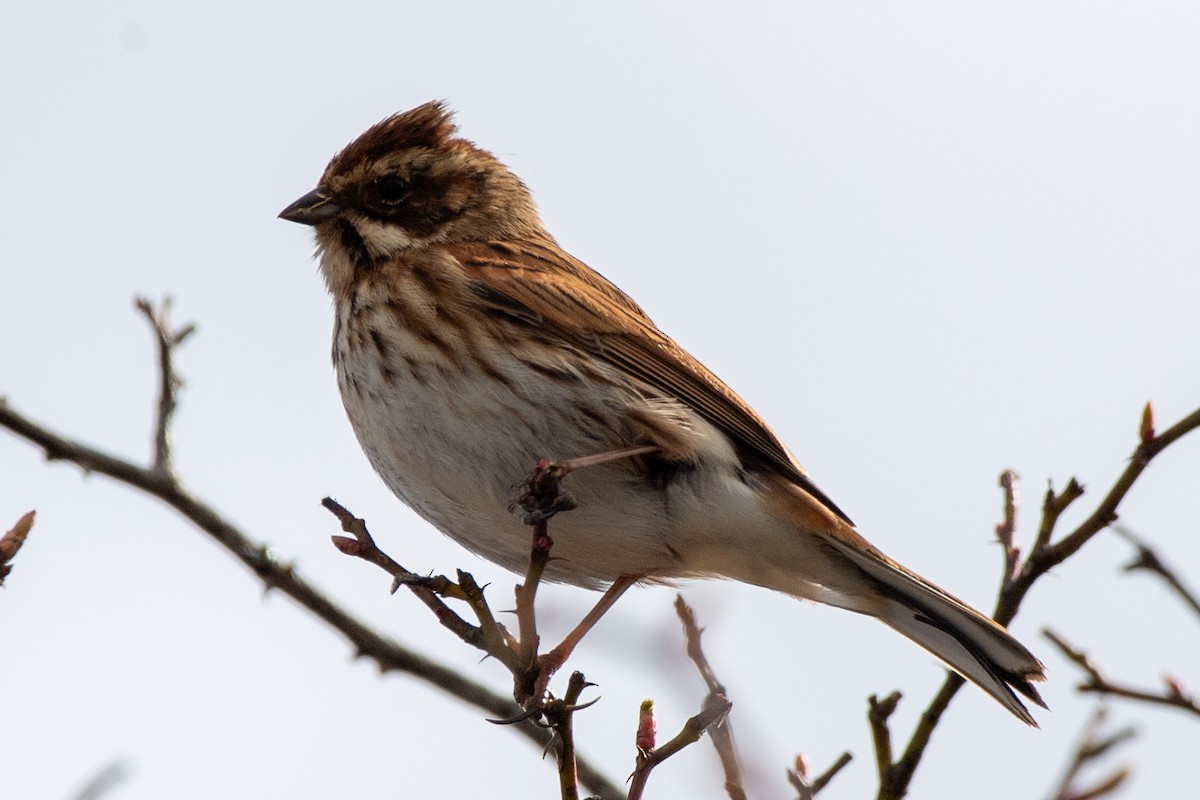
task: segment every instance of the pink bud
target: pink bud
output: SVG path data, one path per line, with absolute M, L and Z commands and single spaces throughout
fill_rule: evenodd
M 647 699 L 640 704 L 638 725 L 635 744 L 639 751 L 647 752 L 655 749 L 657 727 L 653 700 Z

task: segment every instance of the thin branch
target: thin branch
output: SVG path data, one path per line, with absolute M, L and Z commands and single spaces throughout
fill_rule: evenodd
M 998 542 L 1002 545 L 1004 553 L 1003 572 L 1000 584 L 1002 588 L 1010 584 L 1016 576 L 1020 568 L 1021 558 L 1021 550 L 1017 542 L 1016 529 L 1017 512 L 1019 505 L 1019 476 L 1014 470 L 1004 470 L 999 477 L 999 484 L 1003 490 L 1004 498 L 1002 521 L 996 525 L 995 533 Z
M 130 775 L 130 770 L 127 764 L 120 760 L 114 760 L 108 764 L 87 781 L 73 796 L 73 800 L 97 800 L 128 779 Z
M 794 769 L 788 770 L 787 775 L 789 782 L 797 792 L 797 800 L 815 800 L 816 796 L 825 788 L 836 775 L 852 761 L 853 757 L 850 752 L 843 752 L 835 762 L 823 773 L 812 780 L 808 779 L 809 769 L 806 758 L 801 754 L 796 757 Z
M 527 672 L 533 669 L 539 648 L 540 638 L 537 631 L 535 607 L 536 594 L 544 571 L 549 561 L 549 555 L 553 542 L 547 531 L 548 520 L 544 518 L 536 521 L 532 524 L 532 537 L 529 562 L 524 581 L 514 588 L 517 618 L 518 618 L 519 662 Z M 540 701 L 542 697 L 534 697 L 535 692 L 531 691 L 531 700 Z
M 654 768 L 686 747 L 698 741 L 706 730 L 723 722 L 733 705 L 721 695 L 709 694 L 706 698 L 700 713 L 688 719 L 679 733 L 671 740 L 661 747 L 639 752 L 635 768 L 630 780 L 630 788 L 627 796 L 628 800 L 637 800 L 643 796 L 647 782 Z
M 427 578 L 414 575 L 378 547 L 363 521 L 329 497 L 321 503 L 338 518 L 344 531 L 353 537 L 336 536 L 331 539 L 339 551 L 372 563 L 394 577 L 393 588 L 405 584 L 433 610 L 442 624 L 465 642 L 496 658 L 508 668 L 514 679 L 514 697 L 523 710 L 506 718 L 488 721 L 507 725 L 536 721 L 544 717 L 554 734 L 546 748 L 557 750 L 562 797 L 577 798 L 578 775 L 572 728 L 573 714 L 592 704 L 577 705 L 577 697 L 587 683 L 578 671 L 571 676 L 564 699 L 556 699 L 547 692 L 548 681 L 565 662 L 575 645 L 634 580 L 620 578 L 557 648 L 539 657 L 534 599 L 554 544 L 548 533 L 548 518 L 574 505 L 560 490 L 561 478 L 575 468 L 600 463 L 611 455 L 601 457 L 557 463 L 543 459 L 531 474 L 518 506 L 519 514 L 533 529 L 530 557 L 524 583 L 516 587 L 520 633 L 519 641 L 498 624 L 477 583 L 469 573 L 459 570 L 457 584 L 442 576 Z M 480 626 L 471 626 L 441 601 L 444 596 L 465 601 L 475 611 Z
M 1104 676 L 1091 657 L 1085 652 L 1073 646 L 1055 632 L 1045 628 L 1043 635 L 1055 645 L 1065 657 L 1080 668 L 1088 679 L 1075 687 L 1079 692 L 1124 698 L 1178 709 L 1200 716 L 1200 701 L 1185 690 L 1179 681 L 1170 677 L 1165 679 L 1166 689 L 1160 692 L 1150 691 L 1116 683 Z
M 144 467 L 55 433 L 12 407 L 5 398 L 0 398 L 0 426 L 42 449 L 48 461 L 67 461 L 90 473 L 98 473 L 160 499 L 225 548 L 269 587 L 285 594 L 341 634 L 352 644 L 358 656 L 373 659 L 381 670 L 408 673 L 495 717 L 509 717 L 517 710 L 513 703 L 452 669 L 379 634 L 299 576 L 292 565 L 277 560 L 266 546 L 251 540 L 244 532 L 182 486 L 170 469 L 169 424 L 174 408 L 161 405 L 155 436 L 157 466 Z M 589 763 L 577 758 L 581 783 L 603 797 L 619 797 L 620 789 Z M 546 732 L 530 721 L 516 727 L 524 736 L 544 746 Z M 187 327 L 167 339 L 172 348 L 187 337 Z M 158 441 L 167 444 L 165 459 L 158 457 Z M 157 433 L 165 423 L 168 431 L 160 437 Z M 169 385 L 165 377 L 161 376 L 160 386 Z
M 701 644 L 702 629 L 697 624 L 694 611 L 684 600 L 681 594 L 676 596 L 675 609 L 684 629 L 686 653 L 698 669 L 711 697 L 727 698 L 726 689 L 717 678 L 703 651 Z M 730 720 L 725 719 L 723 723 L 712 729 L 711 738 L 723 768 L 726 792 L 732 800 L 745 800 L 746 793 Z
M 1175 571 L 1169 567 L 1152 547 L 1147 542 L 1136 535 L 1126 526 L 1118 524 L 1114 526 L 1114 531 L 1132 544 L 1138 550 L 1135 559 L 1124 567 L 1125 571 L 1145 570 L 1160 576 L 1183 600 L 1196 614 L 1200 615 L 1200 601 L 1194 593 L 1186 587 Z
M 177 397 L 183 383 L 174 366 L 174 352 L 196 329 L 194 324 L 188 324 L 175 331 L 171 330 L 169 316 L 173 300 L 167 295 L 156 309 L 148 298 L 140 297 L 135 300 L 135 307 L 146 317 L 156 337 L 159 365 L 159 395 L 157 407 L 157 417 L 154 432 L 153 470 L 165 477 L 173 477 L 173 463 L 171 445 L 171 426 L 178 402 Z
M 101 474 L 156 497 L 179 512 L 229 551 L 263 581 L 267 588 L 279 590 L 345 635 L 359 655 L 375 659 L 382 669 L 408 672 L 426 680 L 489 711 L 511 711 L 511 705 L 482 687 L 417 653 L 381 636 L 335 604 L 300 576 L 291 565 L 276 560 L 267 546 L 254 542 L 240 530 L 170 477 L 57 435 L 16 411 L 8 403 L 0 403 L 0 424 L 43 449 L 48 459 L 71 462 L 89 472 Z
M 1071 477 L 1062 493 L 1056 493 L 1049 481 L 1043 500 L 1041 521 L 1034 541 L 1033 552 L 1044 552 L 1048 547 L 1059 518 L 1073 502 L 1083 496 L 1085 489 L 1075 478 Z
M 1115 747 L 1137 735 L 1132 728 L 1124 728 L 1113 734 L 1101 738 L 1100 731 L 1106 716 L 1105 709 L 1099 708 L 1082 732 L 1074 754 L 1051 800 L 1093 800 L 1112 794 L 1132 775 L 1128 766 L 1121 766 L 1112 773 L 1091 786 L 1081 789 L 1076 787 L 1077 778 L 1084 769 L 1107 754 Z
M 1196 409 L 1161 434 L 1155 434 L 1152 409 L 1148 403 L 1141 417 L 1138 430 L 1139 442 L 1128 464 L 1089 516 L 1072 531 L 1056 542 L 1052 541 L 1058 521 L 1067 508 L 1085 493 L 1083 487 L 1072 477 L 1061 494 L 1048 489 L 1043 502 L 1042 517 L 1032 548 L 1013 578 L 1002 586 L 992 618 L 1005 627 L 1011 623 L 1031 587 L 1038 579 L 1073 555 L 1094 536 L 1116 520 L 1118 506 L 1155 457 L 1173 443 L 1200 426 L 1200 409 Z M 955 695 L 965 682 L 961 676 L 950 673 L 922 715 L 901 758 L 883 774 L 878 795 L 879 800 L 895 800 L 904 796 L 940 719 Z M 1005 493 L 1006 519 L 1008 502 L 1016 500 L 1016 493 Z
M 1027 565 L 1032 577 L 1029 582 L 1074 554 L 1093 536 L 1117 519 L 1117 507 L 1154 457 L 1180 438 L 1200 426 L 1200 409 L 1197 409 L 1161 434 L 1154 435 L 1153 428 L 1143 424 L 1141 430 L 1142 438 L 1126 468 L 1090 516 L 1073 531 L 1050 548 L 1050 552 L 1037 562 Z
M 584 674 L 575 670 L 570 677 L 564 697 L 560 700 L 553 700 L 545 704 L 543 711 L 547 721 L 554 733 L 554 738 L 547 748 L 555 749 L 559 769 L 561 800 L 578 800 L 578 777 L 576 765 L 576 754 L 573 733 L 573 713 L 592 704 L 578 705 L 579 698 L 584 688 L 595 685 L 586 681 Z
M 881 788 L 890 782 L 892 773 L 895 768 L 893 764 L 893 751 L 890 728 L 888 721 L 896 709 L 901 698 L 901 692 L 894 692 L 881 700 L 875 694 L 868 697 L 868 720 L 873 742 L 873 747 L 876 757 L 876 766 Z
M 353 539 L 345 537 L 330 537 L 338 550 L 376 565 L 394 579 L 393 587 L 404 585 L 433 612 L 440 623 L 464 642 L 497 659 L 510 669 L 517 669 L 516 653 L 509 645 L 482 598 L 482 593 L 469 574 L 460 572 L 460 579 L 465 577 L 473 591 L 479 594 L 476 602 L 469 603 L 479 616 L 481 623 L 480 627 L 472 626 L 445 604 L 440 595 L 467 599 L 468 591 L 444 577 L 426 578 L 413 574 L 380 549 L 367 529 L 365 522 L 328 496 L 321 504 L 337 517 L 344 531 L 353 535 Z

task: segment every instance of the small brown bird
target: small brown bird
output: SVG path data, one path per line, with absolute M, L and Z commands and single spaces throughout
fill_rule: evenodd
M 1034 720 L 1014 692 L 1044 706 L 1031 682 L 1043 679 L 1043 665 L 1001 626 L 881 553 L 858 533 L 849 519 L 818 487 L 756 412 L 705 367 L 660 330 L 631 298 L 563 249 L 544 228 L 526 185 L 493 156 L 460 137 L 445 105 L 432 102 L 380 121 L 333 158 L 314 190 L 286 208 L 281 218 L 315 227 L 321 270 L 336 306 L 332 355 L 343 403 L 361 445 L 377 472 L 398 497 L 451 538 L 501 566 L 520 572 L 528 561 L 529 529 L 507 510 L 513 492 L 540 457 L 563 459 L 651 446 L 654 452 L 610 461 L 573 473 L 568 482 L 578 508 L 553 520 L 554 555 L 545 577 L 590 588 L 693 577 L 726 577 L 876 617 L 931 652 L 1030 725 Z

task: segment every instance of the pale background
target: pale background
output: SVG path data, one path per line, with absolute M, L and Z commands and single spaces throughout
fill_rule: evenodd
M 1200 8 L 1193 3 L 823 4 L 518 4 L 42 2 L 9 5 L 0 32 L 0 394 L 53 427 L 128 456 L 146 453 L 155 377 L 151 337 L 130 306 L 135 293 L 177 297 L 177 319 L 201 324 L 180 358 L 187 385 L 176 432 L 178 465 L 188 485 L 381 628 L 506 691 L 506 674 L 440 630 L 412 597 L 386 595 L 386 577 L 327 545 L 336 525 L 317 500 L 332 493 L 369 520 L 384 546 L 415 570 L 471 569 L 504 608 L 513 576 L 471 558 L 401 507 L 370 472 L 343 417 L 327 357 L 331 318 L 306 229 L 274 219 L 280 208 L 311 188 L 331 154 L 379 118 L 437 97 L 451 101 L 467 136 L 494 151 L 528 182 L 559 241 L 622 287 L 764 414 L 824 488 L 884 550 L 979 606 L 991 606 L 999 568 L 997 473 L 1009 466 L 1023 474 L 1027 538 L 1045 482 L 1075 475 L 1093 490 L 1066 521 L 1076 523 L 1125 464 L 1143 402 L 1153 399 L 1164 427 L 1199 403 Z M 258 581 L 171 512 L 110 481 L 43 464 L 34 448 L 0 433 L 0 524 L 35 506 L 39 522 L 0 598 L 0 772 L 4 798 L 64 798 L 114 757 L 132 769 L 112 800 L 232 797 L 557 796 L 551 768 L 529 744 L 423 686 L 352 660 L 348 645 L 281 596 L 264 597 Z M 686 586 L 707 630 L 708 651 L 735 704 L 734 721 L 757 797 L 789 797 L 782 771 L 802 749 L 820 771 L 845 748 L 858 757 L 827 791 L 829 799 L 869 796 L 876 782 L 864 712 L 868 693 L 906 692 L 893 727 L 902 738 L 944 675 L 930 657 L 877 623 L 735 585 Z M 919 771 L 912 797 L 1040 798 L 1049 790 L 1092 704 L 1071 691 L 1078 675 L 1037 634 L 1050 621 L 1116 675 L 1153 686 L 1164 667 L 1200 682 L 1200 627 L 1150 576 L 1121 577 L 1129 546 L 1106 534 L 1033 591 L 1014 628 L 1050 665 L 1041 732 L 1023 728 L 977 690 L 960 693 Z M 668 736 L 698 707 L 703 690 L 680 650 L 669 589 L 628 598 L 575 657 L 604 699 L 577 721 L 580 747 L 619 781 L 629 774 L 638 701 L 655 697 Z M 1122 515 L 1198 583 L 1200 436 L 1169 450 L 1128 498 Z M 1136 722 L 1142 735 L 1117 758 L 1137 767 L 1129 797 L 1177 796 L 1192 790 L 1200 727 L 1181 714 L 1116 704 L 1112 723 Z M 707 741 L 656 772 L 651 797 L 723 797 Z M 579 589 L 542 594 L 550 639 L 594 598 Z

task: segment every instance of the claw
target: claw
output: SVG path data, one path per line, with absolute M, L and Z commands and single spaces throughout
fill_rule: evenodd
M 505 719 L 496 719 L 486 718 L 487 722 L 498 725 L 513 725 L 540 716 L 542 712 L 541 706 L 535 706 L 519 713 L 513 717 Z

